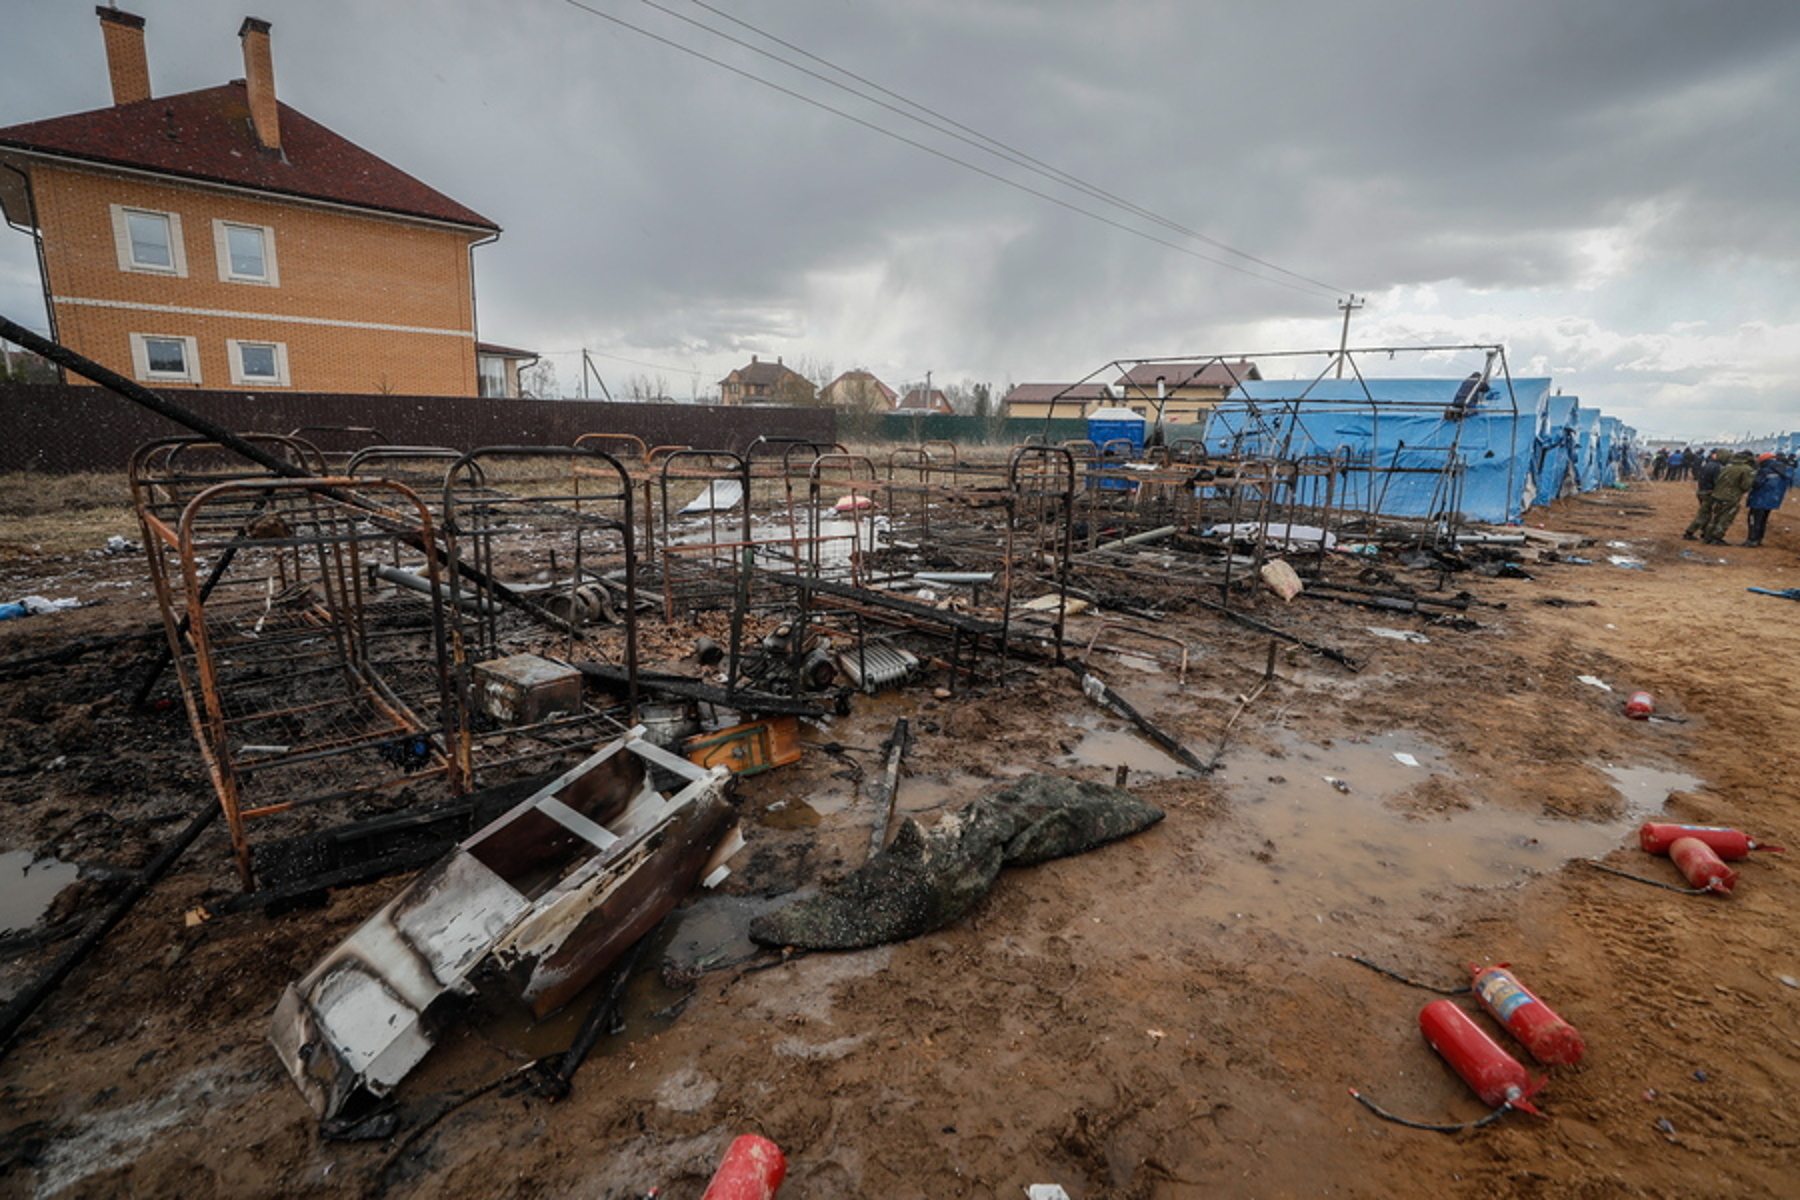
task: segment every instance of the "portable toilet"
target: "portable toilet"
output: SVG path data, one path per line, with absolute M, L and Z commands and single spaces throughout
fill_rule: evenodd
M 1087 417 L 1088 439 L 1104 451 L 1108 442 L 1129 441 L 1134 455 L 1143 453 L 1146 444 L 1147 418 L 1121 406 L 1097 409 Z
M 1146 447 L 1147 419 L 1122 405 L 1097 409 L 1087 417 L 1088 438 L 1099 450 L 1103 461 L 1111 443 L 1113 451 L 1117 452 L 1119 442 L 1129 442 L 1132 457 L 1140 456 Z M 1131 482 L 1124 479 L 1100 479 L 1097 486 L 1105 489 L 1128 490 L 1132 488 Z

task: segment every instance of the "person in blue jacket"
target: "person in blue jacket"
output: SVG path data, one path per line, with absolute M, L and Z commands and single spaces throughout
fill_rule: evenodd
M 1762 545 L 1769 514 L 1779 507 L 1792 480 L 1792 468 L 1773 453 L 1765 453 L 1760 456 L 1747 501 L 1747 539 L 1743 545 L 1757 548 Z

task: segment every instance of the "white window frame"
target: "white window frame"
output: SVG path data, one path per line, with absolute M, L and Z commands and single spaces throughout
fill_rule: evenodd
M 198 343 L 195 337 L 161 333 L 142 333 L 134 332 L 130 335 L 133 365 L 136 378 L 145 382 L 183 382 L 199 384 L 201 380 Z M 178 341 L 183 344 L 185 370 L 180 373 L 150 370 L 148 340 Z
M 124 272 L 153 274 L 186 278 L 188 271 L 180 214 L 166 211 L 111 203 L 110 208 L 119 268 Z M 166 223 L 169 233 L 172 266 L 139 263 L 133 254 L 132 243 L 127 216 L 132 213 L 162 218 Z
M 248 387 L 288 387 L 292 384 L 289 374 L 286 343 L 255 339 L 226 339 L 228 357 L 233 385 Z M 272 377 L 248 375 L 243 369 L 242 349 L 247 346 L 271 347 L 274 352 L 276 375 Z
M 244 283 L 273 287 L 279 286 L 279 275 L 276 259 L 274 231 L 272 227 L 241 221 L 231 221 L 215 218 L 212 223 L 219 279 L 223 282 Z M 232 268 L 229 241 L 229 230 L 233 227 L 258 231 L 262 235 L 264 266 L 264 273 L 260 275 L 248 275 L 235 273 Z

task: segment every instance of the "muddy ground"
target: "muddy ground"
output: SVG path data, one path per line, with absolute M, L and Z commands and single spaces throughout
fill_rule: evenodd
M 22 1030 L 0 1065 L 0 1194 L 150 1197 L 697 1197 L 733 1135 L 760 1132 L 790 1156 L 783 1199 L 1023 1196 L 1030 1183 L 1060 1183 L 1073 1198 L 1793 1196 L 1800 1153 L 1800 864 L 1770 853 L 1749 859 L 1730 898 L 1685 896 L 1591 870 L 1583 856 L 1676 883 L 1674 868 L 1633 848 L 1645 816 L 1738 826 L 1771 843 L 1799 843 L 1800 607 L 1744 589 L 1800 586 L 1800 522 L 1778 512 L 1765 548 L 1705 547 L 1678 538 L 1692 507 L 1686 484 L 1640 484 L 1532 511 L 1529 522 L 1598 539 L 1579 563 L 1529 564 L 1529 578 L 1458 576 L 1449 587 L 1474 593 L 1473 628 L 1320 601 L 1261 601 L 1259 613 L 1366 660 L 1360 672 L 1297 649 L 1276 655 L 1276 678 L 1236 722 L 1220 774 L 1196 779 L 1083 699 L 1067 672 L 1040 667 L 942 699 L 930 683 L 859 703 L 853 716 L 810 730 L 804 761 L 742 782 L 745 849 L 721 889 L 685 908 L 629 996 L 626 1031 L 605 1039 L 557 1104 L 490 1083 L 569 1041 L 578 1013 L 532 1025 L 506 1012 L 458 1026 L 400 1091 L 400 1131 L 381 1141 L 327 1142 L 263 1037 L 278 993 L 402 883 L 390 880 L 336 893 L 327 908 L 184 925 L 185 911 L 234 887 L 227 836 L 213 827 Z M 14 994 L 211 795 L 179 709 L 142 717 L 128 710 L 147 644 L 125 641 L 9 677 L 0 696 L 0 845 L 82 867 L 36 926 L 9 937 L 0 995 Z M 898 805 L 925 820 L 1029 770 L 1111 781 L 1118 768 L 1168 819 L 1129 841 L 1031 869 L 1010 870 L 967 920 L 907 943 L 856 953 L 753 957 L 742 926 L 781 895 L 854 868 L 866 851 L 882 739 L 901 714 L 914 730 Z M 1427 1133 L 1378 1120 L 1347 1089 L 1418 1120 L 1469 1121 L 1487 1111 L 1420 1038 L 1416 1014 L 1434 996 L 1372 972 L 1350 954 L 1449 986 L 1474 962 L 1507 962 L 1587 1038 L 1587 1060 L 1551 1071 L 1541 1119 L 1516 1114 L 1469 1133 Z M 1197 648 L 1186 681 L 1166 665 L 1102 654 L 1095 663 L 1127 698 L 1205 757 L 1265 670 L 1268 639 L 1194 610 L 1156 626 Z M 154 615 L 136 558 L 93 553 L 45 561 L 15 529 L 0 536 L 0 592 L 105 600 L 94 607 L 0 624 L 0 661 L 150 628 Z M 1661 721 L 1625 720 L 1626 694 L 1652 691 Z M 14 858 L 3 885 L 15 910 L 27 881 Z

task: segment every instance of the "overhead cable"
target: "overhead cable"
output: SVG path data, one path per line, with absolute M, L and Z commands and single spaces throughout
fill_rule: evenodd
M 1309 294 L 1319 294 L 1321 286 L 1310 283 L 1306 286 L 1261 274 L 1235 263 L 1201 253 L 1016 181 L 755 74 L 670 38 L 631 23 L 580 0 L 564 0 L 565 4 L 787 96 L 1007 186 L 1176 252 L 1274 285 Z

